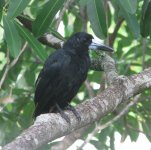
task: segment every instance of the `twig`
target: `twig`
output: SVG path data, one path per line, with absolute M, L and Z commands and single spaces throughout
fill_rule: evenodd
M 136 60 L 137 55 L 139 51 L 138 49 L 135 49 L 133 53 L 133 58 L 132 56 L 131 60 L 129 64 L 128 63 L 125 69 L 123 74 L 125 75 L 125 73 L 126 75 L 128 71 L 133 62 Z M 123 58 L 120 59 L 123 60 Z
M 82 24 L 82 30 L 83 32 L 87 32 L 87 20 L 88 22 L 87 15 L 86 11 L 87 9 L 85 5 L 84 7 L 80 7 L 80 12 Z
M 147 38 L 143 38 L 142 43 L 143 41 L 142 46 L 142 68 L 144 71 L 145 67 L 145 58 L 146 54 L 147 46 L 148 43 Z
M 134 100 L 129 103 L 120 113 L 111 120 L 106 123 L 102 125 L 96 126 L 96 127 L 92 132 L 92 133 L 88 135 L 88 136 L 84 142 L 78 149 L 79 150 L 80 150 L 88 143 L 89 143 L 93 136 L 99 132 L 100 132 L 104 129 L 111 125 L 125 114 L 127 113 L 129 109 L 137 103 L 140 99 L 139 100 L 140 95 L 136 95 L 138 96 L 135 96 Z
M 10 61 L 9 56 L 9 49 L 7 49 L 6 58 L 7 62 L 6 63 L 6 68 L 4 72 L 0 81 L 0 90 L 1 88 L 3 83 L 6 77 L 9 70 L 9 65 Z
M 16 58 L 10 63 L 9 62 L 9 58 L 7 58 L 8 60 L 7 59 L 7 64 L 3 75 L 0 81 L 0 89 L 1 89 L 4 82 L 9 71 L 17 62 L 21 55 L 25 50 L 27 45 L 27 41 L 23 46 L 20 52 Z
M 146 133 L 139 129 L 133 127 L 132 125 L 128 124 L 127 123 L 127 127 L 137 132 L 143 133 L 143 134 L 148 136 L 151 137 L 151 134 L 150 133 Z
M 91 87 L 89 80 L 88 82 L 88 78 L 87 81 L 86 79 L 84 83 L 86 87 L 90 98 L 93 98 L 94 96 L 94 94 L 92 86 Z
M 72 2 L 73 4 L 74 0 L 67 0 L 64 4 L 64 6 L 61 11 L 60 10 L 59 16 L 56 23 L 56 31 L 58 28 L 60 23 L 65 12 L 71 4 Z
M 28 44 L 26 41 L 22 48 L 20 52 L 16 58 L 10 63 L 10 68 L 11 68 L 15 65 L 22 54 L 25 50 Z
M 0 81 L 0 90 L 4 82 L 9 70 L 9 66 L 7 65 L 6 64 L 6 68 L 2 77 Z
M 106 80 L 105 73 L 103 72 L 101 77 L 100 88 L 98 92 L 98 94 L 102 92 L 100 91 L 104 91 L 106 87 Z
M 43 44 L 47 46 L 52 47 L 56 49 L 61 48 L 62 42 L 64 42 L 59 39 L 55 37 L 51 34 L 50 33 L 46 33 L 37 39 Z M 22 16 L 18 16 L 17 19 L 22 23 L 25 28 L 27 28 L 31 33 L 32 31 L 32 21 L 27 19 L 28 18 L 26 18 Z
M 113 32 L 109 38 L 109 46 L 112 47 L 113 47 L 114 42 L 116 38 L 118 31 L 121 25 L 124 20 L 124 18 L 120 18 L 122 19 L 119 19 L 117 23 Z

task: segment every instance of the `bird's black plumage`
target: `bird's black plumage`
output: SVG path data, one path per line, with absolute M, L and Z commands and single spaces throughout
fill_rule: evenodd
M 64 45 L 63 48 L 59 49 L 49 56 L 45 63 L 43 68 L 40 73 L 36 82 L 35 99 L 34 97 L 35 105 L 35 111 L 34 115 L 35 117 L 41 114 L 51 112 L 57 112 L 58 110 L 58 106 L 62 109 L 63 109 L 68 106 L 68 105 L 72 99 L 77 93 L 81 85 L 84 81 L 86 79 L 88 70 L 90 65 L 90 60 L 88 52 L 89 47 L 92 42 L 93 37 L 89 34 L 83 32 L 79 32 L 70 37 Z

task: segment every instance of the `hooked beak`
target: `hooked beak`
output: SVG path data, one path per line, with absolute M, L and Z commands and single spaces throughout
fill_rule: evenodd
M 92 42 L 89 46 L 89 49 L 94 50 L 100 50 L 104 51 L 113 52 L 113 49 L 111 47 L 104 45 L 100 43 L 99 43 L 93 39 L 92 38 Z

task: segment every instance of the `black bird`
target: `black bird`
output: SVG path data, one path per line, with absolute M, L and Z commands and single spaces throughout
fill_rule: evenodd
M 104 45 L 93 43 L 93 36 L 84 32 L 80 32 L 73 35 L 67 40 L 63 46 L 63 48 L 56 50 L 53 54 L 49 56 L 45 63 L 43 68 L 40 73 L 36 82 L 36 87 L 34 100 L 35 104 L 35 109 L 34 116 L 37 117 L 38 115 L 50 112 L 60 112 L 63 117 L 68 121 L 68 119 L 62 111 L 63 110 L 68 106 L 72 99 L 77 93 L 80 87 L 85 80 L 86 79 L 88 70 L 90 66 L 90 60 L 88 52 L 88 49 L 100 49 L 106 51 L 112 52 L 114 50 Z M 76 114 L 74 110 L 73 108 L 72 111 Z

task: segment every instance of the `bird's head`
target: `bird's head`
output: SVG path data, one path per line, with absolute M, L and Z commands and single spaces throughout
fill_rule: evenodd
M 107 46 L 102 44 L 95 41 L 92 35 L 84 32 L 79 32 L 74 34 L 65 42 L 65 43 L 63 47 L 66 48 L 73 50 L 73 49 L 80 53 L 88 51 L 89 49 L 94 50 L 99 50 L 113 52 L 113 49 Z

